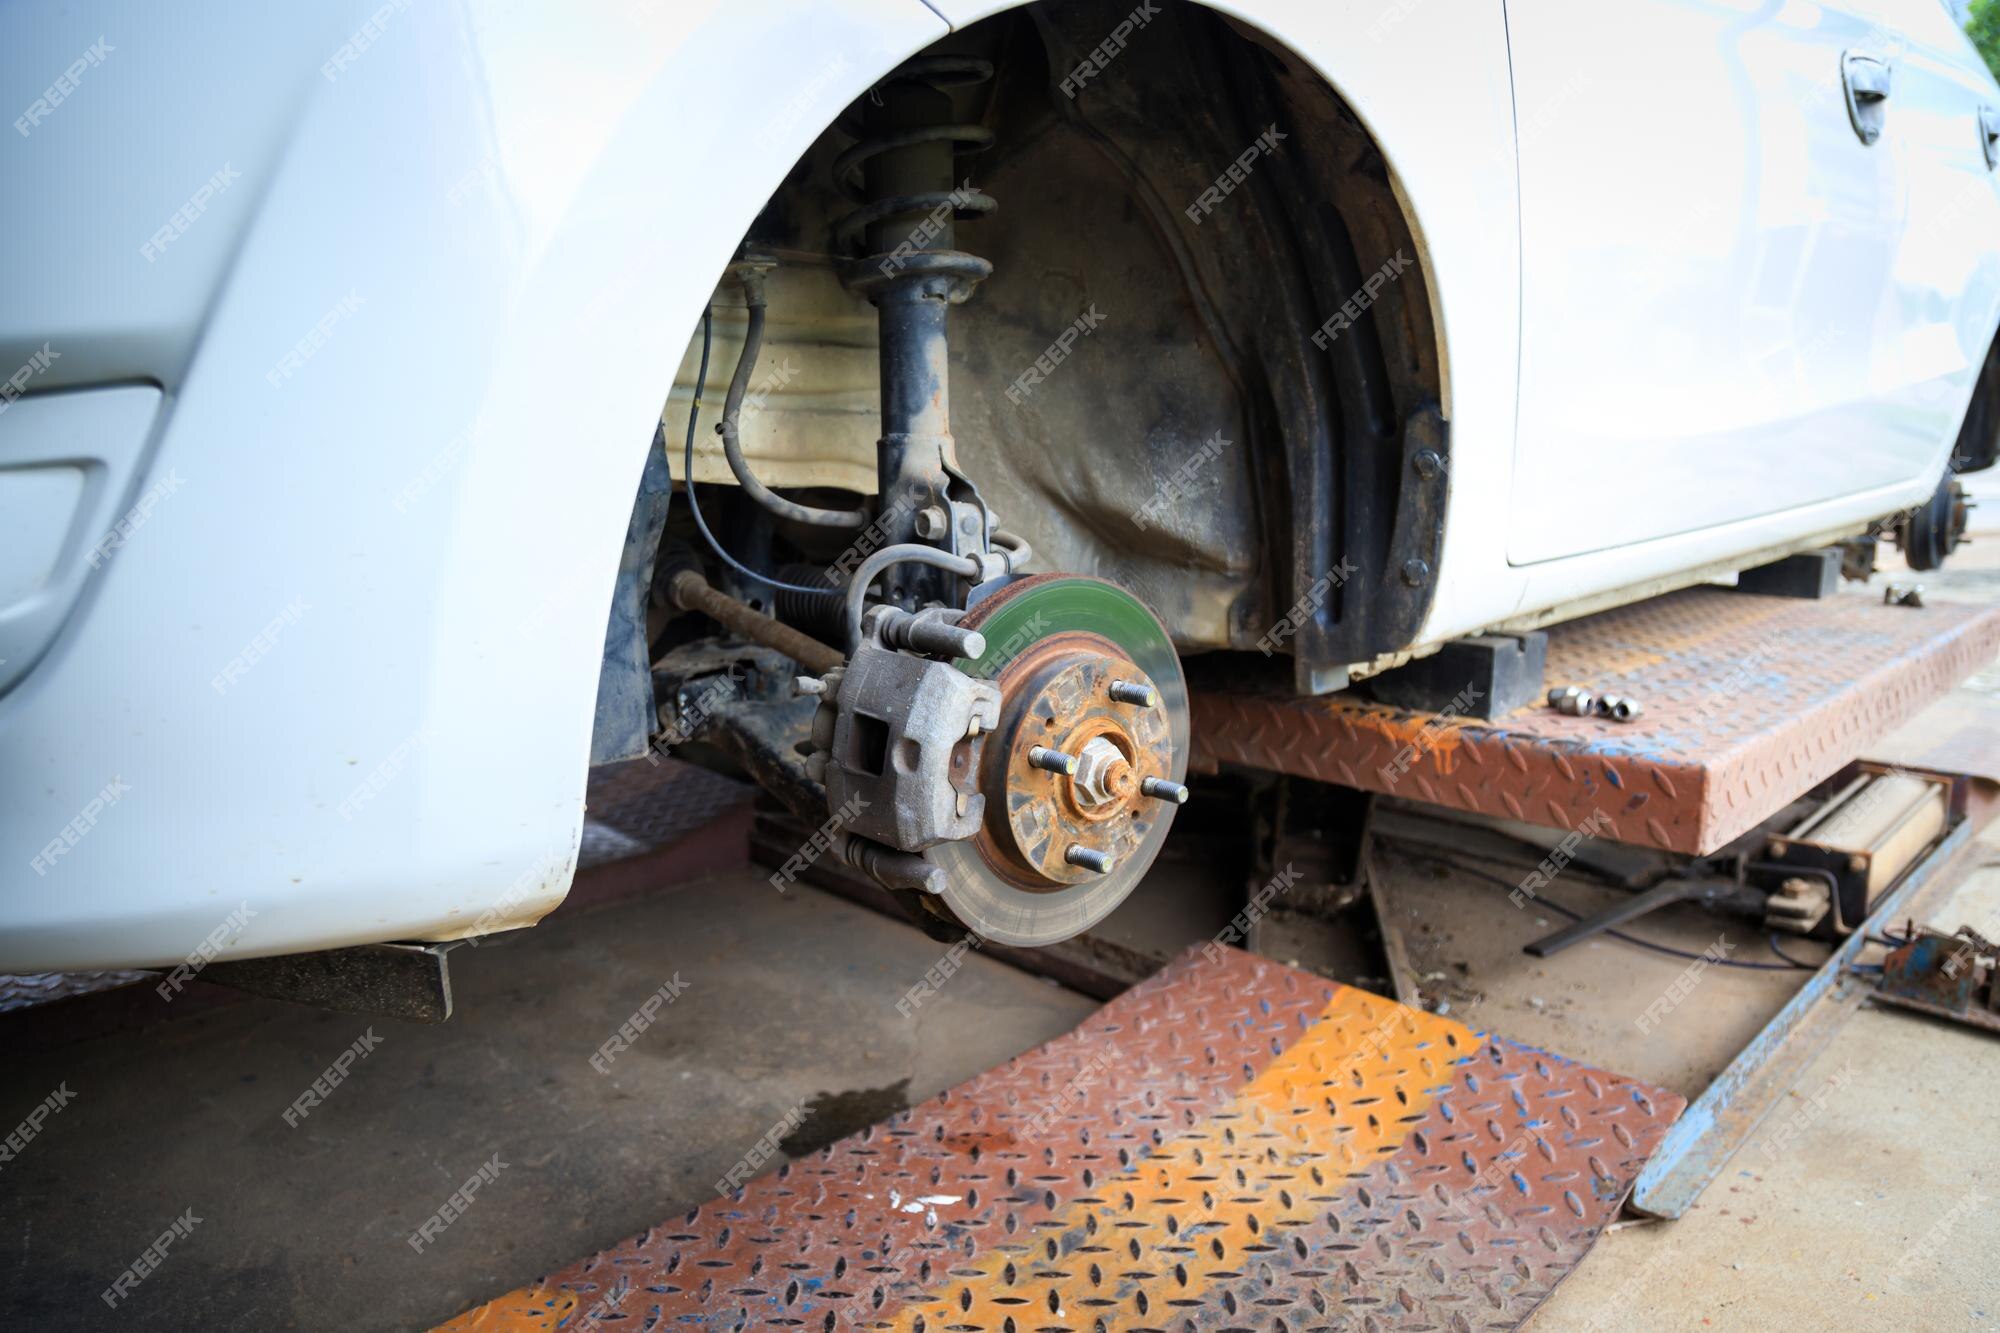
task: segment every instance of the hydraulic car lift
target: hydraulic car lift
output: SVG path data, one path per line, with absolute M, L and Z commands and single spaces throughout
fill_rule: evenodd
M 1854 596 L 1807 602 L 1700 588 L 1551 629 L 1548 680 L 1641 701 L 1641 719 L 1623 724 L 1528 706 L 1488 721 L 1358 702 L 1196 694 L 1194 770 L 1275 769 L 1357 792 L 1390 793 L 1486 819 L 1465 840 L 1494 835 L 1494 817 L 1582 833 L 1585 855 L 1651 847 L 1704 867 L 1784 856 L 1787 881 L 1824 887 L 1809 926 L 1834 945 L 1826 962 L 1696 1103 L 1211 940 L 1119 995 L 1080 1029 L 888 1121 L 743 1185 L 643 1234 L 460 1316 L 449 1329 L 595 1329 L 606 1318 L 748 1327 L 945 1329 L 1306 1328 L 1350 1322 L 1465 1330 L 1521 1323 L 1627 1203 L 1653 1217 L 1681 1216 L 1849 1013 L 1875 993 L 1850 970 L 1861 949 L 1937 897 L 2000 787 L 1994 735 L 1956 738 L 1970 774 L 1937 763 L 1856 767 L 1880 737 L 2000 652 L 2000 610 L 1875 605 Z M 1991 1010 L 1989 945 L 1914 935 L 1889 968 L 1898 997 L 1949 1009 Z M 1151 964 L 1084 938 L 1048 950 L 997 952 L 1076 982 Z M 1785 921 L 1811 894 L 1765 889 Z M 1367 797 L 1356 852 L 1339 854 L 1366 880 Z

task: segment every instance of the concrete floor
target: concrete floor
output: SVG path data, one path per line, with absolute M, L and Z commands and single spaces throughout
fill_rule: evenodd
M 805 887 L 779 897 L 756 871 L 675 884 L 648 898 L 554 919 L 517 940 L 453 954 L 458 1014 L 439 1028 L 374 1020 L 379 1046 L 294 1130 L 281 1113 L 371 1023 L 268 1001 L 244 1000 L 166 1024 L 9 1059 L 0 1072 L 0 1127 L 12 1126 L 60 1085 L 75 1097 L 0 1173 L 0 1329 L 420 1329 L 710 1197 L 714 1180 L 794 1105 L 814 1105 L 801 1151 L 924 1098 L 1075 1025 L 1094 1003 L 972 953 L 938 997 L 905 1020 L 893 1005 L 943 951 L 916 931 Z M 2000 1042 L 1899 1012 L 1862 1011 L 1831 1045 L 1794 1096 L 1685 1220 L 1616 1230 L 1534 1319 L 1540 1329 L 1990 1329 L 2000 1318 L 2000 1159 L 1991 1118 L 2000 1101 Z M 1591 944 L 1542 962 L 1518 950 L 1551 923 L 1507 905 L 1504 890 L 1400 864 L 1391 901 L 1417 968 L 1468 1022 L 1692 1093 L 1701 1089 L 1796 984 L 1777 974 L 1716 973 L 1661 1027 L 1640 1036 L 1632 1021 L 1683 965 L 1613 944 Z M 1949 574 L 1922 576 L 1935 599 L 2000 600 L 2000 542 L 1987 542 Z M 589 1058 L 646 997 L 677 974 L 687 989 L 603 1076 Z M 185 1209 L 202 1220 L 116 1311 L 98 1296 Z M 494 1154 L 507 1166 L 424 1254 L 407 1237 Z M 1941 919 L 2000 935 L 2000 868 L 1969 878 Z M 1644 933 L 1700 951 L 1719 932 L 1715 920 L 1690 910 L 1648 918 Z M 1987 672 L 1956 703 L 1976 706 L 2000 697 L 2000 671 Z M 1551 893 L 1584 910 L 1602 899 L 1567 881 Z M 1999 828 L 1986 834 L 1987 861 L 2000 862 Z M 1768 957 L 1747 933 L 1737 957 Z
M 806 888 L 780 897 L 758 871 L 685 883 L 653 898 L 547 923 L 513 942 L 454 953 L 456 1016 L 436 1028 L 375 1019 L 379 1043 L 296 1129 L 280 1118 L 296 1097 L 371 1023 L 255 998 L 167 1025 L 6 1062 L 0 1121 L 10 1128 L 60 1084 L 75 1096 L 5 1170 L 0 1200 L 0 1329 L 420 1329 L 713 1196 L 712 1183 L 792 1107 L 819 1099 L 800 1150 L 846 1134 L 1075 1026 L 1094 1002 L 977 955 L 908 1020 L 893 1007 L 943 950 L 914 930 Z M 677 974 L 687 987 L 605 1077 L 588 1060 L 647 996 Z M 494 1153 L 507 1167 L 426 1253 L 412 1251 L 409 1234 Z M 99 1295 L 185 1209 L 202 1220 L 117 1310 Z

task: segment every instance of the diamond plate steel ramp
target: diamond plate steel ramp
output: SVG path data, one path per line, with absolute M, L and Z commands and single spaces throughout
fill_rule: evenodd
M 938 1097 L 447 1323 L 445 1330 L 609 1330 L 665 1327 L 911 1330 L 915 1333 L 1227 1329 L 1485 1330 L 1516 1327 L 1584 1256 L 1684 1103 L 1681 1097 L 1230 949 L 1204 945 L 1108 1005 L 1080 1028 Z
M 579 862 L 582 869 L 629 858 L 665 847 L 755 798 L 756 788 L 674 759 L 654 758 L 603 766 L 590 771 L 586 802 L 587 816 Z
M 1416 799 L 1441 806 L 1565 829 L 1584 827 L 1618 841 L 1691 854 L 1717 851 L 1862 755 L 1870 745 L 2000 653 L 2000 610 L 1962 605 L 1893 608 L 1857 595 L 1810 602 L 1697 587 L 1556 626 L 1549 633 L 1547 682 L 1634 697 L 1645 710 L 1635 723 L 1568 717 L 1544 706 L 1529 706 L 1491 721 L 1401 710 L 1348 698 L 1294 699 L 1211 692 L 1194 695 L 1194 766 L 1226 761 Z

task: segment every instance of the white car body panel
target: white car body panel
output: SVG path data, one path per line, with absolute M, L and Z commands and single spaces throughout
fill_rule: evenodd
M 842 0 L 840 4 L 626 5 L 592 16 L 569 6 L 393 6 L 369 46 L 328 81 L 321 68 L 378 7 L 357 3 L 310 19 L 305 43 L 277 39 L 258 5 L 121 47 L 149 6 L 101 3 L 7 15 L 4 86 L 23 107 L 102 33 L 115 49 L 33 133 L 0 146 L 16 199 L 59 199 L 80 162 L 144 158 L 185 132 L 158 96 L 192 55 L 229 70 L 283 61 L 292 86 L 263 116 L 291 121 L 285 151 L 251 177 L 268 124 L 246 111 L 199 126 L 207 142 L 179 151 L 199 172 L 93 208 L 125 221 L 58 269 L 20 244 L 5 249 L 6 310 L 53 311 L 81 272 L 117 291 L 168 281 L 184 244 L 230 247 L 228 218 L 202 216 L 152 264 L 139 246 L 219 165 L 232 160 L 257 216 L 226 262 L 185 365 L 121 366 L 164 382 L 169 398 L 149 474 L 177 469 L 183 483 L 108 561 L 48 657 L 0 706 L 0 971 L 173 964 L 200 948 L 246 903 L 253 914 L 213 944 L 214 957 L 247 956 L 531 923 L 563 897 L 573 872 L 604 627 L 623 533 L 672 365 L 746 222 L 824 125 L 882 72 L 947 29 L 915 0 Z M 31 863 L 116 780 L 127 789 L 40 871 Z M 280 362 L 350 298 L 359 299 L 294 371 Z M 221 692 L 213 681 L 290 611 L 267 650 Z M 792 98 L 745 97 L 744 60 Z
M 128 484 L 128 505 L 169 474 L 182 481 L 94 574 L 54 645 L 0 708 L 0 971 L 148 965 L 470 933 L 533 922 L 560 900 L 573 873 L 604 628 L 621 542 L 654 422 L 688 334 L 745 227 L 800 154 L 844 106 L 908 54 L 1000 7 L 971 0 L 770 0 L 591 7 L 492 3 L 209 8 L 197 24 L 124 0 L 0 17 L 0 87 L 25 107 L 101 35 L 113 48 L 40 123 L 0 147 L 14 197 L 50 201 L 0 254 L 0 350 L 16 364 L 45 341 L 75 348 L 33 387 L 147 381 L 165 390 L 143 471 Z M 1938 471 L 1910 453 L 1885 482 L 1736 522 L 1694 486 L 1670 537 L 1521 568 L 1512 561 L 1523 282 L 1508 16 L 1500 0 L 1348 7 L 1315 0 L 1234 0 L 1218 8 L 1270 34 L 1320 69 L 1382 143 L 1418 235 L 1446 350 L 1454 463 L 1439 590 L 1423 635 L 1431 640 L 1893 510 L 1929 495 Z M 1965 190 L 1976 224 L 1925 255 L 1898 253 L 1898 290 L 1921 294 L 1993 282 L 1989 198 Z M 151 261 L 140 247 L 223 165 L 241 173 Z M 1959 184 L 1935 149 L 1902 168 L 1910 209 Z M 1943 341 L 1931 342 L 1930 411 L 1952 417 L 1966 406 Z M 1993 333 L 1991 304 L 1951 329 L 1959 357 Z M 1603 478 L 1587 477 L 1545 497 L 1552 507 L 1603 502 Z
M 1616 6 L 1509 0 L 1519 118 L 1524 252 L 1520 422 L 1508 554 L 1519 565 L 1614 548 L 1845 497 L 1886 493 L 1915 504 L 1935 485 L 1992 334 L 2000 277 L 1987 253 L 1983 272 L 1967 272 L 1979 247 L 1911 225 L 1964 185 L 1969 200 L 1958 225 L 2000 234 L 2000 198 L 1977 138 L 1979 96 L 1939 77 L 1936 56 L 1851 4 L 1690 4 L 1683 0 L 1630 0 Z M 1848 51 L 1880 56 L 1896 78 L 1881 140 L 1865 146 L 1850 123 L 1841 63 Z M 1977 315 L 1962 328 L 1945 321 L 1961 308 Z M 1645 51 L 1645 59 L 1605 60 L 1613 51 Z

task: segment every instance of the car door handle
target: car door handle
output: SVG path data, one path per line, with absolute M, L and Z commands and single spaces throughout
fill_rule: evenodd
M 2000 109 L 1987 105 L 1979 108 L 1979 125 L 1981 142 L 1989 170 L 2000 169 Z
M 1872 145 L 1880 138 L 1886 119 L 1886 105 L 1893 91 L 1893 68 L 1885 59 L 1850 50 L 1842 55 L 1843 82 L 1851 122 L 1856 133 L 1864 144 Z

